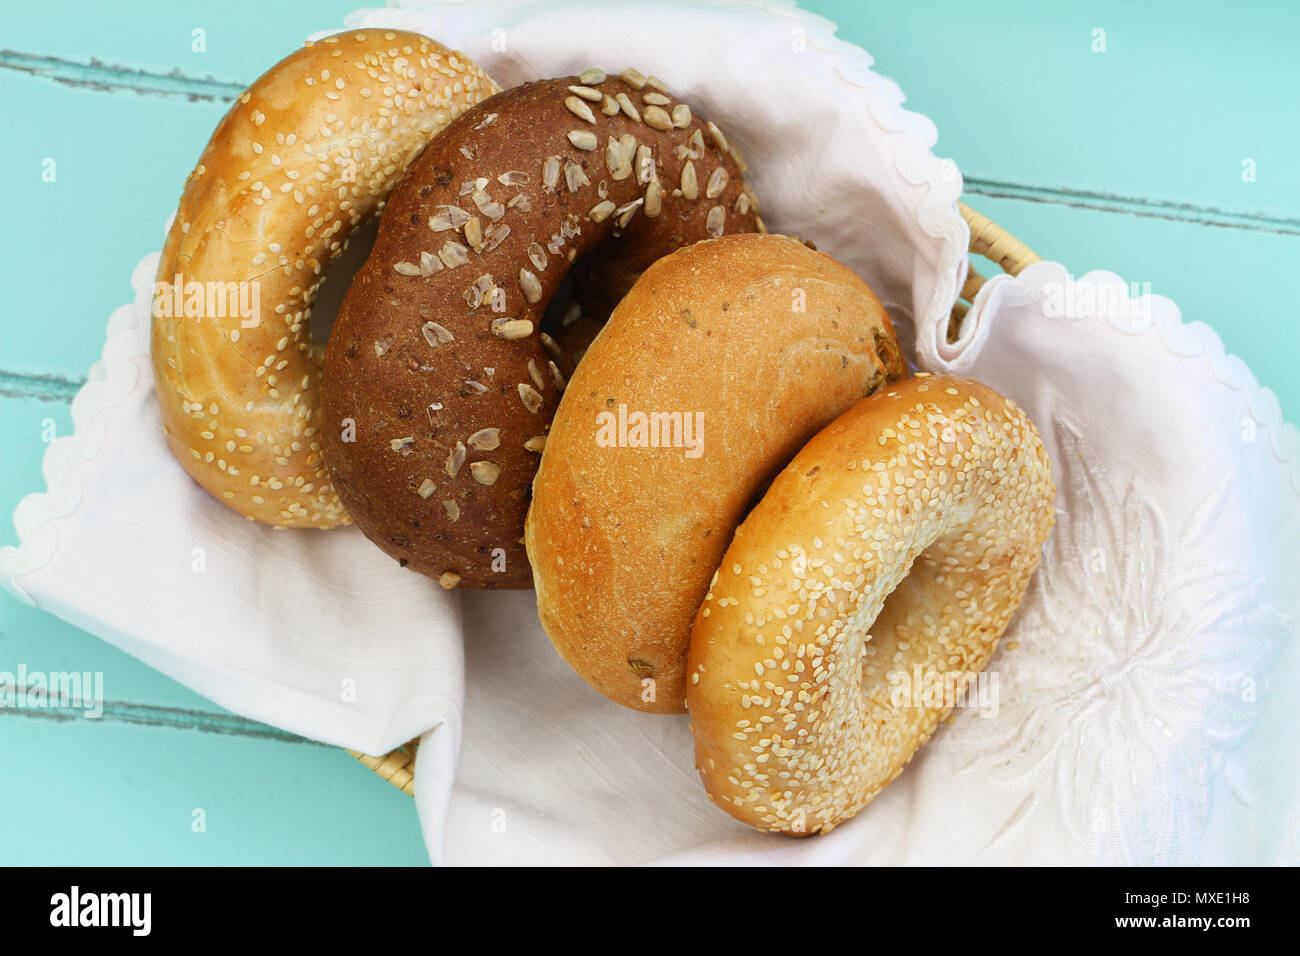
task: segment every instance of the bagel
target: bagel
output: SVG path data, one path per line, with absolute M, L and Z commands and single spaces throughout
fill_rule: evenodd
M 828 831 L 857 812 L 894 778 L 952 708 L 954 697 L 896 692 L 917 673 L 939 676 L 955 695 L 986 664 L 1025 592 L 1054 519 L 1051 465 L 1033 424 L 1012 401 L 973 381 L 920 375 L 861 401 L 812 439 L 777 478 L 734 535 L 696 619 L 690 644 L 688 700 L 697 764 L 710 798 L 734 817 L 761 829 L 799 835 Z
M 792 238 L 750 234 L 701 242 L 656 261 L 633 286 L 590 347 L 561 400 L 536 479 L 525 532 L 541 622 L 558 651 L 590 685 L 619 703 L 650 712 L 681 713 L 685 703 L 685 653 L 694 616 L 718 562 L 753 495 L 785 464 L 808 438 L 864 395 L 906 374 L 890 320 L 872 291 L 846 267 Z M 634 413 L 659 416 L 661 436 L 680 418 L 682 447 L 653 447 L 647 434 L 633 436 Z M 687 426 L 703 423 L 703 434 L 686 435 Z
M 593 70 L 578 76 L 529 83 L 494 96 L 449 125 L 416 161 L 389 200 L 372 253 L 348 290 L 328 345 L 323 384 L 324 454 L 344 504 L 362 531 L 399 562 L 450 587 L 525 588 L 532 582 L 521 538 L 530 489 L 555 406 L 572 365 L 557 336 L 542 336 L 543 313 L 574 262 L 588 258 L 587 288 L 617 297 L 641 269 L 668 251 L 714 234 L 758 229 L 757 206 L 735 153 L 719 129 L 634 70 L 615 77 Z
M 222 119 L 188 179 L 162 253 L 155 285 L 151 353 L 164 430 L 171 450 L 190 475 L 216 498 L 247 517 L 279 527 L 333 527 L 349 520 L 321 461 L 318 414 L 321 349 L 308 339 L 308 314 L 329 263 L 341 253 L 355 227 L 379 209 L 410 161 L 441 127 L 498 88 L 475 64 L 423 36 L 401 31 L 365 30 L 326 37 L 282 59 L 245 91 Z

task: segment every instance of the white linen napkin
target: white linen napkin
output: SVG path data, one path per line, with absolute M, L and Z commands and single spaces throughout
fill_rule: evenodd
M 15 512 L 20 548 L 0 549 L 0 577 L 13 592 L 120 646 L 232 711 L 324 741 L 379 754 L 422 732 L 415 799 L 432 859 L 456 863 L 1053 862 L 1115 859 L 1300 860 L 1300 771 L 1283 735 L 1297 714 L 1280 690 L 1296 675 L 1296 535 L 1300 521 L 1297 439 L 1268 394 L 1204 327 L 1181 325 L 1171 303 L 1152 303 L 1160 321 L 1133 333 L 1097 317 L 1068 320 L 1040 303 L 1046 266 L 985 287 L 954 349 L 941 332 L 965 273 L 966 228 L 953 207 L 961 182 L 952 164 L 931 156 L 936 131 L 926 118 L 903 110 L 897 85 L 871 72 L 869 56 L 832 38 L 830 24 L 782 3 L 428 3 L 353 14 L 347 25 L 413 28 L 466 51 L 503 85 L 599 66 L 655 73 L 741 145 L 770 227 L 809 238 L 860 273 L 879 293 L 924 367 L 978 377 L 1014 396 L 1038 423 L 1059 470 L 1062 515 L 1035 589 L 994 665 L 1003 679 L 998 717 L 962 712 L 864 813 L 826 838 L 794 842 L 752 833 L 709 804 L 693 771 L 686 719 L 635 714 L 600 698 L 558 659 L 538 625 L 531 593 L 446 595 L 432 582 L 399 569 L 353 530 L 277 532 L 242 520 L 192 484 L 162 443 L 147 355 L 148 293 L 157 256 L 144 259 L 133 277 L 137 300 L 113 314 L 103 358 L 73 403 L 74 435 L 56 440 L 45 455 L 46 493 L 27 497 Z

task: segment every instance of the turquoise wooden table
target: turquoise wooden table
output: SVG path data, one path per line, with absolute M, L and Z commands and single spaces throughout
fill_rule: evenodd
M 1289 420 L 1300 421 L 1300 334 L 1292 305 L 1300 263 L 1299 3 L 1044 3 L 1016 0 L 993 7 L 951 0 L 906 3 L 810 0 L 804 6 L 840 23 L 840 35 L 866 48 L 940 130 L 938 153 L 955 158 L 965 176 L 967 202 L 1076 274 L 1103 267 L 1177 300 L 1186 318 L 1205 320 L 1278 396 Z M 24 494 L 43 487 L 39 465 L 49 438 L 70 431 L 69 402 L 100 350 L 107 316 L 130 295 L 129 276 L 141 256 L 157 248 L 183 180 L 232 95 L 312 31 L 337 26 L 356 0 L 113 3 L 49 1 L 7 7 L 0 21 L 0 96 L 6 133 L 0 169 L 8 213 L 0 235 L 0 463 L 0 514 L 8 514 Z M 0 593 L 0 671 L 103 671 L 106 702 L 100 721 L 49 710 L 0 709 L 0 863 L 417 864 L 427 862 L 412 801 L 337 751 L 231 715 L 83 632 Z M 15 538 L 6 521 L 0 544 Z M 206 828 L 192 825 L 201 808 Z

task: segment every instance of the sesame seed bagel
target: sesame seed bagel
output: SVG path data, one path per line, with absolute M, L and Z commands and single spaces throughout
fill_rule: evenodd
M 953 707 L 953 699 L 896 693 L 914 674 L 947 675 L 955 691 L 985 666 L 1025 591 L 1053 522 L 1054 491 L 1048 458 L 1034 426 L 1017 406 L 988 387 L 960 378 L 917 376 L 861 401 L 814 437 L 777 478 L 734 535 L 696 619 L 690 645 L 687 698 L 696 744 L 696 761 L 710 798 L 736 818 L 764 830 L 803 835 L 829 831 L 855 814 L 895 777 Z
M 348 291 L 328 345 L 323 386 L 324 454 L 343 502 L 359 527 L 394 559 L 453 588 L 527 588 L 533 581 L 521 539 L 533 480 L 557 402 L 575 362 L 564 350 L 572 335 L 542 326 L 545 310 L 574 263 L 588 267 L 580 302 L 590 315 L 595 291 L 617 298 L 646 265 L 673 249 L 713 235 L 758 229 L 757 205 L 723 133 L 635 70 L 615 77 L 594 69 L 581 75 L 530 83 L 501 93 L 456 120 L 431 143 L 395 190 L 385 211 L 373 251 Z
M 649 712 L 680 713 L 684 710 L 687 643 L 696 611 L 737 524 L 755 495 L 813 434 L 869 392 L 906 375 L 889 317 L 873 293 L 856 275 L 830 257 L 785 236 L 750 234 L 704 241 L 665 257 L 647 270 L 617 308 L 579 366 L 561 400 L 536 480 L 525 532 L 541 620 L 556 649 L 590 685 L 619 703 Z M 657 441 L 651 439 L 652 416 L 658 416 Z
M 272 67 L 245 92 L 223 118 L 188 179 L 162 253 L 155 290 L 152 357 L 164 428 L 171 450 L 194 479 L 219 500 L 252 519 L 280 527 L 333 527 L 349 520 L 321 460 L 318 415 L 321 349 L 308 339 L 308 314 L 329 263 L 341 253 L 354 229 L 380 207 L 412 159 L 449 120 L 499 89 L 474 63 L 423 36 L 402 31 L 363 30 L 311 42 Z

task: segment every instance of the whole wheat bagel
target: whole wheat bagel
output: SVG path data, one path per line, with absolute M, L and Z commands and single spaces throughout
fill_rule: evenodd
M 813 434 L 864 395 L 906 374 L 888 315 L 869 288 L 845 266 L 791 238 L 751 234 L 703 241 L 659 260 L 637 281 L 590 347 L 560 402 L 533 489 L 526 534 L 541 621 L 560 654 L 594 687 L 617 702 L 649 712 L 681 713 L 685 702 L 685 652 L 694 616 L 720 558 L 752 498 Z
M 736 532 L 696 618 L 690 644 L 687 698 L 696 745 L 696 763 L 711 799 L 730 814 L 761 829 L 801 835 L 826 832 L 853 815 L 893 779 L 951 709 L 965 684 L 984 667 L 1021 600 L 1054 519 L 1051 466 L 1034 426 L 1018 407 L 986 386 L 956 378 L 917 376 L 864 399 L 813 438 L 785 468 Z M 950 689 L 947 696 L 911 687 L 919 673 L 924 682 Z
M 758 229 L 757 203 L 741 175 L 741 162 L 719 129 L 676 99 L 657 81 L 630 70 L 616 77 L 595 69 L 581 75 L 524 84 L 486 101 L 448 126 L 413 165 L 386 207 L 373 251 L 348 291 L 328 345 L 322 394 L 325 456 L 337 489 L 358 527 L 396 560 L 453 588 L 521 588 L 533 581 L 521 540 L 530 489 L 554 410 L 574 363 L 564 349 L 567 335 L 541 327 L 546 307 L 575 262 L 586 271 L 579 301 L 586 310 L 617 298 L 646 265 L 675 248 L 712 235 Z
M 348 520 L 322 462 L 318 414 L 321 349 L 308 339 L 307 322 L 316 291 L 355 227 L 382 207 L 394 183 L 431 137 L 454 117 L 499 89 L 474 63 L 423 36 L 402 31 L 368 29 L 331 36 L 300 49 L 273 66 L 242 95 L 223 118 L 188 179 L 163 250 L 155 286 L 152 357 L 164 428 L 172 452 L 195 480 L 218 499 L 247 517 L 281 527 L 332 527 Z

